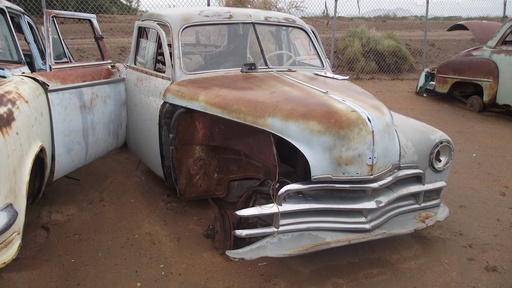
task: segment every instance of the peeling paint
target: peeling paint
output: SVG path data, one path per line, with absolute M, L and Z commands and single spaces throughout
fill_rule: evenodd
M 15 87 L 13 90 L 10 84 L 8 90 L 2 89 L 5 85 L 5 81 L 0 87 L 0 132 L 4 137 L 8 135 L 12 127 L 12 125 L 16 120 L 15 116 L 15 112 L 18 108 L 18 101 L 22 101 L 27 103 L 27 101 L 19 92 Z

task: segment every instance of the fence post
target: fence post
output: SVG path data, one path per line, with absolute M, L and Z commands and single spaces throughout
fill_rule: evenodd
M 426 66 L 426 60 L 427 46 L 427 42 L 428 24 L 428 20 L 429 4 L 429 0 L 426 0 L 426 10 L 425 21 L 424 40 L 423 48 L 422 63 L 422 71 L 425 70 Z
M 334 54 L 335 42 L 336 26 L 337 12 L 337 8 L 338 0 L 335 0 L 333 20 L 333 29 L 331 43 L 330 63 L 331 67 L 332 68 L 334 64 Z
M 506 13 L 507 1 L 508 0 L 504 0 L 503 13 L 503 21 L 505 21 L 507 17 Z

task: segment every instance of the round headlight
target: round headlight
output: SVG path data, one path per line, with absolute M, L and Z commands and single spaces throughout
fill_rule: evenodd
M 433 171 L 437 172 L 441 172 L 450 166 L 453 159 L 454 154 L 454 150 L 453 146 L 451 142 L 446 140 L 444 140 L 437 143 L 433 148 L 430 155 L 430 166 Z

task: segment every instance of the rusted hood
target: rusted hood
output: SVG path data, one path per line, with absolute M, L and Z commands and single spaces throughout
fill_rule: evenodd
M 487 43 L 496 33 L 499 28 L 503 25 L 503 23 L 491 21 L 470 20 L 466 21 L 459 22 L 449 27 L 446 31 L 451 31 L 468 30 L 472 33 L 474 37 L 477 42 L 483 45 Z
M 258 73 L 238 73 L 208 76 L 180 81 L 172 84 L 166 91 L 164 96 L 165 100 L 182 106 L 206 112 L 261 128 L 285 138 L 302 151 L 310 163 L 312 175 L 315 179 L 327 179 L 331 177 L 365 177 L 375 175 L 382 172 L 398 162 L 399 156 L 399 148 L 391 115 L 385 106 L 366 91 L 347 81 L 340 81 L 314 75 L 312 72 L 260 72 Z

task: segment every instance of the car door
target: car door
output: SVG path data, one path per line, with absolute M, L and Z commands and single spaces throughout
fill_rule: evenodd
M 127 143 L 129 148 L 152 170 L 159 176 L 163 178 L 162 160 L 160 149 L 160 139 L 159 116 L 163 101 L 163 94 L 166 88 L 171 84 L 173 71 L 171 49 L 171 28 L 165 24 L 148 21 L 139 22 L 135 24 L 131 55 L 127 63 L 126 82 L 128 119 Z
M 50 10 L 45 13 L 44 27 L 47 50 L 46 54 L 49 72 L 35 73 L 35 76 L 46 84 L 51 113 L 54 150 L 54 179 L 61 177 L 119 147 L 125 142 L 126 134 L 126 99 L 124 83 L 124 78 L 117 67 L 109 60 L 108 55 L 95 15 L 82 13 L 55 11 Z

